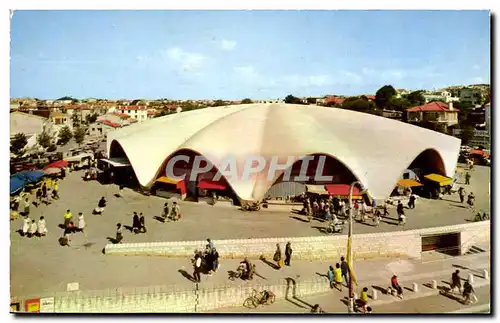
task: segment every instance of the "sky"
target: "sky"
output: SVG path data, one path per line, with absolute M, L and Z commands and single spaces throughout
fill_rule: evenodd
M 397 88 L 416 89 L 438 89 L 449 85 L 490 83 L 490 11 L 16 11 L 11 20 L 10 97 L 34 97 L 42 99 L 53 99 L 68 95 L 76 98 L 143 99 L 165 98 L 172 99 L 278 99 L 287 95 L 306 96 L 374 94 L 383 85 L 389 84 Z

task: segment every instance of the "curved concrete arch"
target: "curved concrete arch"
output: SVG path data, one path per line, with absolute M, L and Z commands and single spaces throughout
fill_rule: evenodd
M 117 140 L 125 151 L 141 185 L 150 186 L 165 159 L 181 149 L 190 149 L 209 159 L 219 170 L 223 160 L 230 154 L 235 158 L 238 170 L 242 168 L 249 156 L 258 155 L 269 161 L 274 155 L 284 160 L 288 156 L 300 157 L 317 153 L 331 156 L 340 161 L 367 187 L 373 198 L 386 198 L 403 172 L 419 154 L 430 147 L 439 153 L 443 161 L 446 175 L 451 177 L 456 166 L 460 147 L 460 139 L 401 122 L 364 113 L 333 108 L 287 104 L 249 104 L 233 106 L 208 108 L 161 117 L 112 132 L 108 136 L 108 152 L 112 140 Z M 249 180 L 234 180 L 226 179 L 241 200 L 260 200 L 272 184 L 261 180 L 266 175 L 267 167 Z

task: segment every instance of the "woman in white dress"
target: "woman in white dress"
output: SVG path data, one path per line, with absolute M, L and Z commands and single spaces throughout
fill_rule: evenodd
M 32 220 L 29 226 L 28 233 L 28 238 L 30 238 L 34 236 L 36 234 L 37 230 L 37 225 L 35 221 L 36 220 Z
M 25 236 L 29 233 L 28 232 L 30 226 L 31 220 L 29 218 L 25 218 L 23 221 L 22 234 L 24 236 Z
M 41 216 L 38 222 L 37 229 L 37 231 L 39 236 L 45 236 L 48 232 L 47 227 L 46 229 L 46 224 L 45 220 L 43 216 Z
M 78 223 L 78 227 L 79 231 L 83 232 L 86 225 L 83 213 L 80 212 L 79 214 Z

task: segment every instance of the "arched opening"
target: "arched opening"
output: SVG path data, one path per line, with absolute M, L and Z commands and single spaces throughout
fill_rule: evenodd
M 113 183 L 135 189 L 140 186 L 135 173 L 125 152 L 121 145 L 115 140 L 113 140 L 110 147 L 110 151 L 109 155 L 108 162 L 102 161 L 98 162 L 98 168 L 103 171 L 101 178 L 103 183 Z M 126 167 L 122 165 L 126 163 Z
M 199 166 L 204 169 L 211 164 L 204 156 L 190 149 L 181 149 L 170 156 L 164 161 L 158 173 L 154 184 L 151 190 L 153 194 L 166 197 L 171 196 L 172 191 L 181 190 L 184 186 L 185 194 L 184 199 L 194 201 L 204 200 L 211 201 L 214 194 L 219 199 L 232 201 L 235 206 L 240 204 L 238 197 L 225 178 L 222 175 L 219 180 L 215 178 L 219 170 L 214 166 L 200 173 L 192 172 L 196 157 L 201 158 Z M 180 181 L 168 175 L 174 175 L 174 177 L 183 177 L 184 179 Z M 178 159 L 179 156 L 183 156 L 184 160 Z
M 396 185 L 390 196 L 404 195 L 408 195 L 412 192 L 424 197 L 438 198 L 437 197 L 442 189 L 440 184 L 430 181 L 425 178 L 426 175 L 435 174 L 446 177 L 446 171 L 444 162 L 439 153 L 434 149 L 426 149 L 418 155 L 403 173 L 400 180 Z
M 287 196 L 296 196 L 305 192 L 305 185 L 309 184 L 314 185 L 343 184 L 348 185 L 357 180 L 354 174 L 341 162 L 337 159 L 331 156 L 322 154 L 312 154 L 313 160 L 309 161 L 305 175 L 309 178 L 305 180 L 299 177 L 303 165 L 306 161 L 302 159 L 296 161 L 291 167 L 291 171 L 288 179 L 286 171 L 276 180 L 268 191 L 265 196 L 272 198 L 283 198 Z M 322 172 L 320 166 L 321 160 L 324 160 Z M 317 177 L 331 177 L 328 179 L 321 179 Z

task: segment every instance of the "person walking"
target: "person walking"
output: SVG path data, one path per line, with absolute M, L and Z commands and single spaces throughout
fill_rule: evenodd
M 175 202 L 174 200 L 173 205 L 171 212 L 171 219 L 174 221 L 178 220 L 180 217 L 180 207 L 176 201 Z
M 28 238 L 31 238 L 36 235 L 37 231 L 37 226 L 35 220 L 31 220 L 31 222 L 29 226 L 28 233 Z
M 145 218 L 142 212 L 141 212 L 139 217 L 140 227 L 140 232 L 142 233 L 146 233 L 147 231 L 145 224 Z
M 207 238 L 208 245 L 207 245 L 210 250 L 210 251 L 214 249 L 215 249 L 214 243 L 212 242 L 210 238 Z
M 409 199 L 408 206 L 409 209 L 413 209 L 415 208 L 415 204 L 416 198 L 415 194 L 412 194 Z
M 397 293 L 398 297 L 402 299 L 403 297 L 403 290 L 401 286 L 400 286 L 398 282 L 397 277 L 396 275 L 393 275 L 391 279 L 391 286 L 393 289 L 397 291 Z
M 165 202 L 163 208 L 162 217 L 164 220 L 165 223 L 168 217 L 170 213 L 170 210 L 168 202 Z
M 52 193 L 52 199 L 59 199 L 58 190 L 59 192 L 59 186 L 57 181 L 54 181 Z
M 468 204 L 470 209 L 474 210 L 475 198 L 474 194 L 473 193 L 472 191 L 468 196 L 467 204 Z
M 197 253 L 196 253 L 194 261 L 194 270 L 193 275 L 195 282 L 200 283 L 201 281 L 200 273 L 201 271 L 201 256 L 199 252 Z
M 140 220 L 138 215 L 137 212 L 133 212 L 132 227 L 132 231 L 134 234 L 138 234 L 140 229 Z
M 367 309 L 368 301 L 368 288 L 366 287 L 364 287 L 360 295 L 360 297 L 359 302 L 363 313 L 366 313 Z
M 28 217 L 30 213 L 30 203 L 31 205 L 29 198 L 30 197 L 26 197 L 24 201 L 24 206 L 23 204 L 24 208 L 23 215 L 26 217 Z
M 215 247 L 211 249 L 212 257 L 211 256 L 212 262 L 212 271 L 215 272 L 216 272 L 219 266 L 219 255 Z
M 31 219 L 27 217 L 23 220 L 23 225 L 21 231 L 21 235 L 23 236 L 27 236 L 29 229 L 31 221 Z
M 450 292 L 453 292 L 455 288 L 457 288 L 459 293 L 460 293 L 461 289 L 461 282 L 460 271 L 457 269 L 452 275 L 450 287 Z
M 388 210 L 388 206 L 386 201 L 384 201 L 383 210 L 383 215 L 384 217 L 390 215 Z
M 102 197 L 101 198 L 98 203 L 98 211 L 97 213 L 101 214 L 104 210 L 106 206 L 106 202 L 107 203 L 105 198 L 104 196 Z
M 42 186 L 42 199 L 44 203 L 49 204 L 47 192 L 47 184 L 45 181 Z
M 69 208 L 65 213 L 64 216 L 64 228 L 68 228 L 70 221 L 71 223 L 72 218 L 72 214 Z
M 120 244 L 118 243 L 122 243 L 123 237 L 123 228 L 121 224 L 122 223 L 117 223 L 116 235 L 115 239 L 115 243 Z
M 48 231 L 46 226 L 46 222 L 43 216 L 41 216 L 38 222 L 37 227 L 37 232 L 40 237 L 43 236 L 47 235 Z
M 332 289 L 333 289 L 335 284 L 334 275 L 334 268 L 331 266 L 329 266 L 329 269 L 327 273 L 327 276 L 329 280 L 331 290 Z
M 292 254 L 292 250 L 293 251 L 291 247 L 291 243 L 289 241 L 286 245 L 285 252 L 285 259 L 284 263 L 286 266 L 290 266 L 290 262 Z
M 282 262 L 281 264 L 282 259 L 280 245 L 278 244 L 276 244 L 276 250 L 273 259 L 277 264 L 278 268 L 281 268 L 282 266 Z
M 460 187 L 458 191 L 459 196 L 460 200 L 460 201 L 463 205 L 463 201 L 464 203 L 466 193 L 464 188 L 462 187 Z
M 346 262 L 344 257 L 342 255 L 341 260 L 341 270 L 343 279 L 345 279 L 346 283 L 346 287 L 348 286 L 349 272 L 349 270 L 347 262 Z
M 42 201 L 42 193 L 41 188 L 38 188 L 36 191 L 35 195 L 36 199 L 36 204 L 35 204 L 37 208 L 41 205 Z
M 336 288 L 340 291 L 342 291 L 342 273 L 339 262 L 337 263 L 334 270 L 334 274 L 335 284 Z
M 81 211 L 79 214 L 78 229 L 80 232 L 84 232 L 85 227 L 86 225 L 83 213 Z
M 470 182 L 471 176 L 469 172 L 467 172 L 465 176 L 465 185 L 470 185 Z
M 478 300 L 475 294 L 475 291 L 471 284 L 470 280 L 468 279 L 464 284 L 463 292 L 462 296 L 464 297 L 464 303 L 467 304 L 476 303 Z M 471 296 L 474 300 L 472 303 L 471 298 Z

